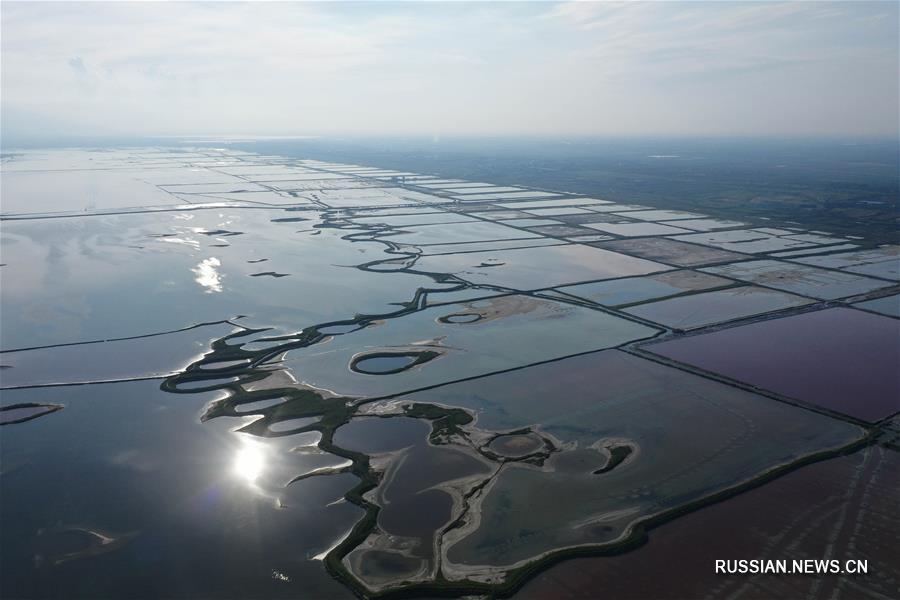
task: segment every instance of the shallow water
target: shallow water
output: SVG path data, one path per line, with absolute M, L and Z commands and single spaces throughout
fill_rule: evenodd
M 798 307 L 812 303 L 812 300 L 772 290 L 750 286 L 742 286 L 722 290 L 712 291 L 651 302 L 624 309 L 627 313 L 673 328 L 683 330 L 744 318 L 775 311 Z
M 730 280 L 692 271 L 673 271 L 654 276 L 631 278 L 561 287 L 557 290 L 607 306 L 617 306 L 677 295 L 689 291 L 696 291 L 732 285 Z
M 875 293 L 849 300 L 876 312 L 891 298 L 890 249 L 874 248 L 789 262 L 758 254 L 777 248 L 825 249 L 841 240 L 822 232 L 731 224 L 683 212 L 488 183 L 420 178 L 411 172 L 262 156 L 233 149 L 129 149 L 25 152 L 3 160 L 0 311 L 0 494 L 4 596 L 17 597 L 340 597 L 406 589 L 411 595 L 491 593 L 522 581 L 512 565 L 527 566 L 575 546 L 603 551 L 634 539 L 634 524 L 706 503 L 713 496 L 857 443 L 869 430 L 859 423 L 891 416 L 892 380 L 885 364 L 897 319 L 849 308 L 820 307 L 816 299 Z M 757 277 L 762 259 L 783 269 L 826 270 L 830 277 L 803 277 L 803 298 L 743 284 Z M 758 348 L 757 326 L 785 352 L 778 382 L 751 377 Z M 721 357 L 743 356 L 736 370 L 687 350 L 706 340 L 724 345 Z M 867 392 L 867 400 L 847 405 L 847 390 L 823 375 L 854 364 L 847 386 Z M 812 330 L 832 332 L 840 340 L 812 335 L 802 319 L 822 319 Z M 668 237 L 679 226 L 724 230 Z M 789 317 L 774 312 L 802 304 L 813 312 Z M 696 336 L 675 335 L 664 328 L 696 328 Z M 735 319 L 752 317 L 762 322 L 734 328 Z M 700 273 L 678 267 L 720 265 Z M 694 367 L 725 375 L 711 379 Z
M 900 320 L 846 308 L 832 308 L 743 326 L 698 336 L 646 346 L 650 351 L 778 393 L 866 421 L 874 422 L 900 411 L 900 379 L 897 375 L 897 366 L 900 362 Z
M 779 262 L 762 260 L 705 268 L 706 272 L 729 277 L 819 299 L 836 299 L 865 293 L 894 285 L 890 282 L 879 280 L 856 274 L 824 269 L 812 266 L 786 264 Z

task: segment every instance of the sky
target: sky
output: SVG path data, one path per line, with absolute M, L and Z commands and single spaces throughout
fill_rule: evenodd
M 899 19 L 897 2 L 479 2 L 188 3 L 154 2 L 1 2 L 1 80 L 2 137 L 39 135 L 154 136 L 297 136 L 326 134 L 692 136 L 898 136 Z

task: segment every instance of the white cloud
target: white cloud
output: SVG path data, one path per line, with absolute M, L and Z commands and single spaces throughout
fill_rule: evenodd
M 2 3 L 2 106 L 4 131 L 27 133 L 52 128 L 62 133 L 159 134 L 232 133 L 283 135 L 330 132 L 389 133 L 701 133 L 897 133 L 898 9 L 895 3 L 642 2 L 510 3 L 61 3 Z

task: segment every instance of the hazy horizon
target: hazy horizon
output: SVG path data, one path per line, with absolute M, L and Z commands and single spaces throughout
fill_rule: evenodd
M 22 140 L 79 137 L 427 136 L 700 137 L 898 137 L 898 3 L 876 2 L 469 3 L 2 3 L 2 125 L 4 145 Z

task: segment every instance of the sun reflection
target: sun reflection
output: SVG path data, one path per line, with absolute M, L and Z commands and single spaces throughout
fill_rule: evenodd
M 238 477 L 250 483 L 254 483 L 261 474 L 265 466 L 265 452 L 263 446 L 253 441 L 244 441 L 243 446 L 237 451 L 233 465 L 234 474 Z
M 211 257 L 200 262 L 196 267 L 192 269 L 196 276 L 195 281 L 202 286 L 206 288 L 207 293 L 222 292 L 221 276 L 217 271 L 217 267 L 221 266 L 221 262 L 216 257 Z

